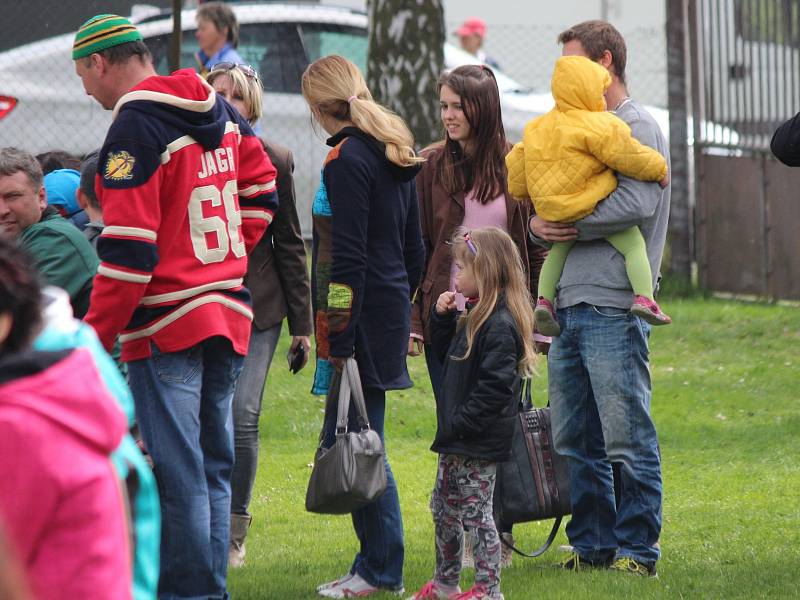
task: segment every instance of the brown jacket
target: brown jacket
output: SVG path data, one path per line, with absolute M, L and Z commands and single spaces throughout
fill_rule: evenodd
M 465 214 L 464 201 L 465 193 L 461 191 L 455 194 L 449 194 L 435 177 L 436 161 L 443 148 L 437 148 L 425 153 L 428 159 L 416 180 L 423 240 L 426 248 L 426 268 L 422 283 L 412 308 L 411 321 L 412 334 L 422 335 L 428 344 L 430 340 L 429 319 L 431 307 L 442 293 L 450 288 L 451 262 L 450 246 L 445 243 L 450 240 L 455 229 L 462 225 Z M 508 232 L 519 249 L 526 272 L 529 278 L 532 297 L 536 298 L 539 272 L 547 251 L 533 243 L 527 233 L 531 210 L 530 202 L 520 202 L 507 195 L 506 202 L 508 221 Z
M 287 316 L 290 335 L 295 336 L 311 336 L 312 328 L 310 287 L 305 247 L 297 213 L 292 173 L 294 169 L 293 157 L 289 150 L 271 142 L 263 141 L 264 148 L 276 169 L 279 206 L 272 223 L 263 237 L 250 254 L 245 284 L 251 291 L 255 326 L 263 331 L 279 323 Z

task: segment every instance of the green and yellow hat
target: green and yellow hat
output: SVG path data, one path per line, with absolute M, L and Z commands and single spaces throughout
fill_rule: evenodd
M 72 54 L 73 61 L 88 56 L 114 46 L 129 42 L 142 40 L 142 36 L 136 28 L 126 17 L 110 14 L 102 14 L 93 17 L 83 24 L 76 33 Z

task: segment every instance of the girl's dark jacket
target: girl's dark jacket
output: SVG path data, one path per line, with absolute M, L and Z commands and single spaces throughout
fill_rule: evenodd
M 525 350 L 514 320 L 501 296 L 494 311 L 477 332 L 470 356 L 463 361 L 452 358 L 463 356 L 466 350 L 466 325 L 457 329 L 459 313 L 437 314 L 434 305 L 430 319 L 433 350 L 444 364 L 441 391 L 437 400 L 437 432 L 431 450 L 443 454 L 454 454 L 494 461 L 510 460 L 511 442 L 520 395 L 521 378 L 518 373 L 518 363 Z

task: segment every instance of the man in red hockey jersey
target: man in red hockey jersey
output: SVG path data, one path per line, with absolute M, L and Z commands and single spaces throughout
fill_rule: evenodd
M 276 209 L 275 170 L 248 124 L 189 68 L 165 77 L 157 75 L 140 34 L 127 19 L 114 15 L 97 15 L 79 28 L 72 51 L 76 69 L 88 94 L 113 113 L 113 121 L 99 155 L 96 189 L 106 225 L 98 241 L 99 266 L 86 319 L 109 350 L 119 334 L 135 401 L 137 418 L 158 479 L 163 519 L 159 596 L 163 598 L 227 598 L 226 575 L 230 504 L 230 475 L 234 458 L 230 409 L 233 391 L 248 345 L 251 318 L 249 293 L 243 285 L 247 255 L 268 226 Z

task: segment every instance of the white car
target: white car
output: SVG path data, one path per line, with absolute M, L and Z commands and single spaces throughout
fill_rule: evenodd
M 259 3 L 231 5 L 241 26 L 238 50 L 244 61 L 257 68 L 264 85 L 264 112 L 258 132 L 293 150 L 296 165 L 295 178 L 299 213 L 304 234 L 309 236 L 311 229 L 310 205 L 318 186 L 320 170 L 327 151 L 322 135 L 313 130 L 308 109 L 300 94 L 300 76 L 310 62 L 328 54 L 342 54 L 366 71 L 368 18 L 364 12 L 327 6 Z M 66 34 L 0 53 L 0 147 L 17 146 L 34 153 L 59 149 L 82 155 L 100 146 L 110 123 L 110 111 L 105 111 L 85 93 L 71 58 L 73 34 Z M 501 94 L 503 114 L 509 140 L 519 140 L 526 121 L 551 109 L 553 102 L 550 94 L 534 94 L 498 70 L 496 75 Z M 157 14 L 138 20 L 137 26 L 153 54 L 156 69 L 163 74 L 168 73 L 168 56 L 172 25 L 171 15 Z M 183 32 L 181 66 L 196 67 L 195 10 L 185 10 L 181 16 Z M 445 63 L 448 68 L 474 63 L 475 57 L 450 44 L 445 45 Z M 430 102 L 439 103 L 432 89 Z

